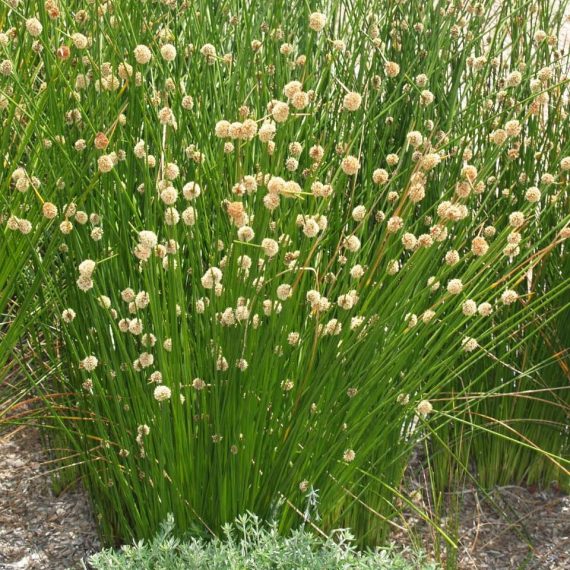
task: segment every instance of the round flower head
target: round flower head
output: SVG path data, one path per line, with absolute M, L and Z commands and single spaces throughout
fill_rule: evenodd
M 177 164 L 173 162 L 168 162 L 164 167 L 164 176 L 167 180 L 172 181 L 177 179 L 180 173 L 180 170 Z
M 42 212 L 43 216 L 47 219 L 53 219 L 57 216 L 58 212 L 57 206 L 54 204 L 50 202 L 45 202 L 42 206 Z
M 461 280 L 459 279 L 452 279 L 448 282 L 447 286 L 447 290 L 450 294 L 455 295 L 459 294 L 462 292 L 463 288 L 463 284 Z
M 143 330 L 143 324 L 141 320 L 137 318 L 136 318 L 129 321 L 129 325 L 128 329 L 130 333 L 136 336 L 142 334 Z
M 400 72 L 400 67 L 397 63 L 390 61 L 389 61 L 384 64 L 384 70 L 387 76 L 391 78 L 393 78 L 397 76 Z
M 481 256 L 485 254 L 488 250 L 489 246 L 485 238 L 479 236 L 474 238 L 472 242 L 471 249 L 472 253 L 477 256 Z
M 487 302 L 482 302 L 477 308 L 477 312 L 478 312 L 480 316 L 486 317 L 491 315 L 493 311 L 493 308 L 491 304 Z
M 43 29 L 42 25 L 38 19 L 34 18 L 31 18 L 26 21 L 26 29 L 32 37 L 38 37 L 41 33 Z
M 141 230 L 138 235 L 138 239 L 140 244 L 147 248 L 152 249 L 157 246 L 158 240 L 157 236 L 154 232 L 147 230 Z
M 389 175 L 387 171 L 384 169 L 378 168 L 380 169 L 375 169 L 372 176 L 373 182 L 376 184 L 382 184 L 386 183 L 389 179 Z
M 315 13 L 310 14 L 309 21 L 309 26 L 313 31 L 318 32 L 322 31 L 326 24 L 326 17 L 323 13 L 317 12 L 313 12 Z
M 69 308 L 63 311 L 61 316 L 62 320 L 66 323 L 70 323 L 71 322 L 75 319 L 76 315 L 76 313 L 73 309 Z
M 217 54 L 216 49 L 212 44 L 204 44 L 200 50 L 200 53 L 209 61 L 215 58 Z
M 113 169 L 114 163 L 113 159 L 111 155 L 103 155 L 98 158 L 97 164 L 98 162 L 98 169 L 100 173 L 108 173 Z
M 278 123 L 281 123 L 287 120 L 289 113 L 289 108 L 287 103 L 281 102 L 276 102 L 273 107 L 272 112 L 273 119 Z
M 507 134 L 507 136 L 511 137 L 515 137 L 519 136 L 522 131 L 522 127 L 519 122 L 518 120 L 509 120 L 505 125 L 505 130 Z
M 428 324 L 432 321 L 436 314 L 433 310 L 429 309 L 428 309 L 421 315 L 421 319 L 424 324 Z
M 366 207 L 363 205 L 358 205 L 353 209 L 352 213 L 352 217 L 354 221 L 358 222 L 362 221 L 365 218 L 366 214 Z
M 171 62 L 175 60 L 177 53 L 175 46 L 167 43 L 162 46 L 160 50 L 162 58 L 167 62 Z
M 404 223 L 401 217 L 397 216 L 392 216 L 387 222 L 387 229 L 388 233 L 395 233 L 401 229 L 403 227 Z
M 158 115 L 159 120 L 162 125 L 176 125 L 176 120 L 173 112 L 170 107 L 165 106 L 159 110 Z
M 421 133 L 417 131 L 412 131 L 407 134 L 406 138 L 409 145 L 415 148 L 421 145 L 423 141 L 423 138 Z
M 445 257 L 445 261 L 447 265 L 454 265 L 459 262 L 460 258 L 459 253 L 457 250 L 451 250 L 446 253 Z
M 422 90 L 420 96 L 420 104 L 424 106 L 426 106 L 432 104 L 435 98 L 434 94 L 431 91 L 427 90 Z
M 303 234 L 310 238 L 317 236 L 320 230 L 318 223 L 313 218 L 309 218 L 304 221 L 303 226 Z
M 66 235 L 70 234 L 73 229 L 73 224 L 69 220 L 65 220 L 60 224 L 59 228 L 62 233 Z
M 334 40 L 333 41 L 332 43 L 334 51 L 343 52 L 346 50 L 346 44 L 343 40 L 338 39 Z
M 277 287 L 277 295 L 280 300 L 285 300 L 289 298 L 292 294 L 292 289 L 291 285 L 287 284 L 282 284 Z
M 390 166 L 396 166 L 399 162 L 399 157 L 397 154 L 391 153 L 386 156 L 386 163 Z
M 461 344 L 463 351 L 467 352 L 471 352 L 477 349 L 478 345 L 477 340 L 471 337 L 466 337 L 462 340 L 462 344 Z
M 522 212 L 516 211 L 518 212 L 512 212 L 509 216 L 509 223 L 511 227 L 516 228 L 520 228 L 523 224 L 524 226 L 525 219 L 524 215 Z
M 354 461 L 356 455 L 354 450 L 350 449 L 348 449 L 344 451 L 343 456 L 343 460 L 347 463 Z
M 137 45 L 133 52 L 135 59 L 138 64 L 143 65 L 149 63 L 152 58 L 152 53 L 150 49 L 145 45 Z
M 21 233 L 25 235 L 29 234 L 32 230 L 33 228 L 32 224 L 29 220 L 21 219 L 19 220 L 18 221 L 18 229 Z
M 176 203 L 178 196 L 177 190 L 174 187 L 170 186 L 161 191 L 160 197 L 163 203 L 167 205 L 173 205 Z
M 498 129 L 490 133 L 489 137 L 492 142 L 497 145 L 502 145 L 506 141 L 508 136 L 507 132 L 503 129 Z
M 12 62 L 7 59 L 0 62 L 0 73 L 5 76 L 11 75 L 13 72 L 14 67 Z
M 80 363 L 80 367 L 85 370 L 85 371 L 90 372 L 94 371 L 98 365 L 98 359 L 93 355 L 92 355 L 85 357 Z
M 173 207 L 170 207 L 165 210 L 164 218 L 166 225 L 172 226 L 176 225 L 179 221 L 180 217 L 179 213 L 177 209 Z
M 259 139 L 263 142 L 267 143 L 273 139 L 276 133 L 276 128 L 274 123 L 270 122 L 265 122 L 260 128 L 258 132 Z
M 516 302 L 518 298 L 518 294 L 517 292 L 513 290 L 507 289 L 502 293 L 501 298 L 502 303 L 506 305 L 510 305 Z
M 170 399 L 172 394 L 171 393 L 171 389 L 164 385 L 160 384 L 154 390 L 154 398 L 159 402 L 165 401 Z
M 353 175 L 357 174 L 357 173 L 360 168 L 360 163 L 357 157 L 349 155 L 342 160 L 341 167 L 343 171 L 346 175 Z
M 360 94 L 356 92 L 349 92 L 344 96 L 343 103 L 343 107 L 347 110 L 353 112 L 360 108 L 362 102 L 362 98 Z
M 506 82 L 509 87 L 514 87 L 519 86 L 522 80 L 522 74 L 518 71 L 513 71 L 508 74 L 506 78 Z
M 301 110 L 308 106 L 310 99 L 308 94 L 302 91 L 299 91 L 293 95 L 291 99 L 291 103 L 296 110 Z
M 140 292 L 136 294 L 134 301 L 137 308 L 142 309 L 146 308 L 149 304 L 150 302 L 150 298 L 149 294 L 145 291 L 140 291 Z
M 462 307 L 462 311 L 465 316 L 472 316 L 476 314 L 477 312 L 477 305 L 474 300 L 470 299 L 468 299 L 463 303 Z
M 461 173 L 462 176 L 471 182 L 472 182 L 476 179 L 477 175 L 477 168 L 472 165 L 465 165 L 462 170 Z
M 183 187 L 183 195 L 186 200 L 193 200 L 199 197 L 201 193 L 201 187 L 195 182 L 187 182 Z
M 266 238 L 262 240 L 261 246 L 267 256 L 271 257 L 275 256 L 278 252 L 279 248 L 278 244 L 274 239 Z
M 404 248 L 405 249 L 411 251 L 415 249 L 417 245 L 417 239 L 414 234 L 410 233 L 405 233 L 402 237 L 401 241 Z
M 182 216 L 181 216 L 184 224 L 188 226 L 191 226 L 195 224 L 197 216 L 196 211 L 193 207 L 188 207 L 182 212 Z
M 231 123 L 226 120 L 221 120 L 216 123 L 215 128 L 215 135 L 220 138 L 228 138 L 230 135 L 230 131 Z
M 95 137 L 94 142 L 94 146 L 99 150 L 104 150 L 108 147 L 109 141 L 106 135 L 102 132 L 98 132 Z
M 295 94 L 296 93 L 302 90 L 302 84 L 298 81 L 291 81 L 285 85 L 283 91 L 285 95 L 288 99 L 291 99 Z
M 90 277 L 94 271 L 96 266 L 96 262 L 92 260 L 88 259 L 86 260 L 85 260 L 79 264 L 78 269 L 79 273 L 84 276 Z
M 360 249 L 361 245 L 360 239 L 356 236 L 352 235 L 347 237 L 344 241 L 344 245 L 349 251 L 354 252 L 358 251 Z
M 80 33 L 75 33 L 73 34 L 72 34 L 71 38 L 76 48 L 81 50 L 86 48 L 89 44 L 87 37 Z
M 423 400 L 418 403 L 418 404 L 416 408 L 417 413 L 423 416 L 427 416 L 429 414 L 433 411 L 433 407 L 431 403 L 427 400 Z
M 215 287 L 215 285 L 220 284 L 223 275 L 221 270 L 216 267 L 212 267 L 208 269 L 201 279 L 202 286 L 208 289 L 211 289 Z
M 249 226 L 243 226 L 238 229 L 237 233 L 239 241 L 243 241 L 248 242 L 252 240 L 255 236 L 254 230 Z
M 147 368 L 153 365 L 154 361 L 154 356 L 151 354 L 147 352 L 142 352 L 144 353 L 141 353 L 138 360 L 141 367 L 142 368 Z
M 525 199 L 531 203 L 535 203 L 539 201 L 541 197 L 541 193 L 539 189 L 538 188 L 533 186 L 533 187 L 528 188 L 525 193 Z

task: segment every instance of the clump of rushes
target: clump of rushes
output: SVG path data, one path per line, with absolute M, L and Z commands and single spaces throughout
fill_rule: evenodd
M 350 526 L 361 544 L 383 543 L 408 499 L 400 490 L 403 472 L 416 440 L 460 420 L 456 402 L 476 388 L 482 369 L 512 372 L 509 362 L 568 306 L 569 279 L 553 270 L 547 286 L 534 289 L 531 278 L 553 259 L 563 261 L 570 235 L 567 185 L 570 167 L 564 54 L 557 47 L 561 14 L 546 2 L 460 5 L 411 1 L 402 3 L 274 2 L 226 3 L 223 9 L 203 0 L 188 4 L 170 2 L 22 3 L 5 13 L 11 28 L 0 37 L 7 63 L 29 49 L 38 71 L 30 93 L 49 92 L 44 147 L 39 154 L 23 154 L 11 182 L 18 192 L 39 163 L 52 166 L 46 185 L 58 184 L 46 231 L 50 242 L 61 243 L 57 272 L 44 275 L 46 305 L 56 308 L 52 321 L 37 329 L 37 350 L 52 362 L 51 426 L 61 426 L 69 448 L 82 454 L 81 469 L 108 540 L 150 537 L 170 512 L 178 530 L 218 534 L 224 524 L 247 510 L 277 521 L 281 532 L 308 521 L 323 531 Z M 21 88 L 8 63 L 0 64 L 2 92 Z M 22 233 L 19 208 L 6 218 L 3 231 Z M 22 193 L 30 213 L 44 208 L 34 191 Z M 21 24 L 32 16 L 42 23 L 31 36 Z

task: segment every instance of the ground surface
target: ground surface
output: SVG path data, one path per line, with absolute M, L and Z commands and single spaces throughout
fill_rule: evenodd
M 54 465 L 46 464 L 47 457 L 41 446 L 38 433 L 29 429 L 23 429 L 9 437 L 0 437 L 0 570 L 21 569 L 47 569 L 60 570 L 81 567 L 81 560 L 99 548 L 94 521 L 85 492 L 80 488 L 65 491 L 57 497 L 52 493 L 47 472 Z M 495 507 L 474 489 L 468 489 L 461 493 L 459 568 L 467 570 L 502 570 L 524 568 L 530 570 L 570 570 L 570 497 L 554 492 L 535 492 L 519 487 L 511 486 L 495 490 L 492 495 Z M 411 516 L 405 523 L 421 541 L 423 548 L 434 542 L 433 534 L 426 525 Z M 410 535 L 394 535 L 398 543 L 410 544 Z M 508 512 L 507 517 L 497 510 Z
M 37 432 L 27 428 L 9 436 L 0 436 L 0 570 L 19 569 L 63 570 L 67 568 L 79 568 L 81 558 L 99 549 L 95 525 L 85 492 L 81 488 L 65 491 L 56 498 L 52 492 L 47 471 L 55 466 L 45 463 L 47 458 L 42 448 Z
M 461 490 L 461 503 L 459 521 L 457 567 L 463 570 L 570 570 L 570 496 L 554 491 L 538 491 L 516 486 L 508 486 L 495 489 L 486 497 L 476 489 Z M 415 544 L 419 541 L 424 549 L 435 542 L 435 532 L 422 521 L 410 516 L 406 523 L 412 532 L 397 536 L 396 541 L 410 545 L 410 536 L 415 536 Z M 442 526 L 448 526 L 442 521 Z

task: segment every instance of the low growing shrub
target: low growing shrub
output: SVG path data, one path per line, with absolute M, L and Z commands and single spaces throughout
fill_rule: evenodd
M 297 529 L 285 538 L 279 534 L 276 526 L 264 526 L 253 514 L 237 517 L 235 523 L 224 525 L 223 538 L 208 542 L 193 539 L 186 543 L 173 537 L 174 521 L 170 515 L 162 525 L 160 532 L 149 542 L 142 541 L 132 546 L 124 546 L 119 550 L 107 549 L 91 557 L 88 562 L 96 570 L 360 570 L 436 570 L 436 564 L 428 563 L 421 555 L 408 552 L 399 552 L 392 547 L 372 552 L 359 552 L 354 547 L 351 534 L 345 529 L 335 532 L 335 539 L 322 540 L 307 530 Z

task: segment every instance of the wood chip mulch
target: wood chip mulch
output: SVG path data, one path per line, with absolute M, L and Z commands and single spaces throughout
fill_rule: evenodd
M 486 495 L 476 488 L 466 488 L 459 492 L 459 507 L 452 510 L 459 513 L 459 526 L 455 522 L 455 517 L 437 521 L 458 544 L 456 567 L 463 570 L 570 570 L 570 496 L 555 489 L 549 490 L 530 489 L 514 485 L 496 488 Z M 392 538 L 399 544 L 419 544 L 432 558 L 434 554 L 433 546 L 438 532 L 416 516 L 411 514 L 406 519 L 407 532 L 398 531 Z M 424 503 L 418 507 L 429 512 L 429 504 Z M 415 537 L 414 542 L 409 537 Z
M 48 470 L 55 467 L 46 463 L 46 454 L 42 447 L 38 432 L 32 429 L 26 428 L 7 434 L 0 435 L 0 569 L 63 570 L 70 568 L 82 568 L 81 559 L 100 549 L 96 527 L 85 491 L 79 486 L 63 492 L 56 497 L 52 491 Z

